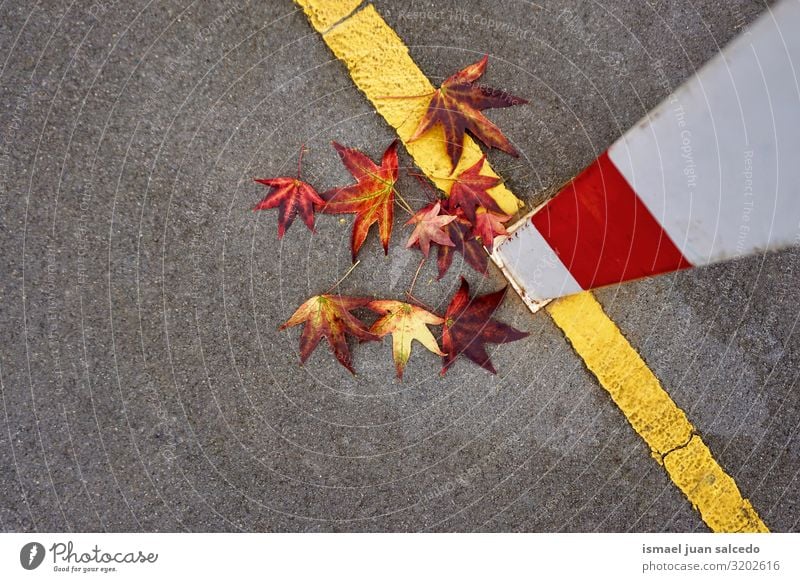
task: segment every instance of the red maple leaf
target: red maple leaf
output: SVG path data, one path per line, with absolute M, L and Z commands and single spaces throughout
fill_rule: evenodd
M 454 169 L 462 155 L 464 134 L 468 130 L 488 147 L 495 147 L 516 157 L 518 153 L 501 131 L 480 112 L 485 109 L 507 107 L 528 102 L 526 100 L 510 95 L 506 92 L 476 84 L 477 80 L 484 74 L 488 60 L 487 54 L 481 60 L 464 68 L 444 81 L 439 89 L 434 92 L 427 110 L 409 141 L 417 139 L 435 125 L 441 124 L 444 130 L 446 149 Z
M 448 207 L 452 210 L 460 208 L 467 220 L 474 225 L 476 221 L 476 212 L 479 207 L 502 214 L 502 210 L 487 190 L 501 183 L 499 178 L 479 174 L 486 160 L 484 155 L 474 165 L 459 173 L 453 183 L 448 200 Z
M 302 146 L 299 157 L 297 177 L 284 177 L 260 179 L 255 179 L 256 182 L 270 187 L 270 192 L 259 204 L 254 207 L 254 211 L 279 207 L 278 233 L 279 239 L 283 237 L 299 212 L 301 217 L 311 232 L 314 232 L 315 214 L 314 209 L 323 206 L 325 202 L 312 186 L 300 179 L 302 159 L 305 148 Z
M 349 312 L 354 309 L 367 306 L 373 299 L 323 294 L 312 297 L 302 304 L 286 322 L 280 326 L 281 330 L 306 322 L 300 340 L 300 351 L 301 363 L 304 363 L 317 346 L 322 338 L 326 338 L 337 360 L 352 373 L 354 372 L 345 334 L 349 333 L 363 341 L 378 341 L 380 337 L 367 330 L 363 323 Z
M 351 247 L 353 262 L 365 240 L 371 225 L 377 222 L 384 251 L 388 255 L 388 246 L 392 228 L 394 205 L 395 184 L 398 178 L 397 139 L 389 145 L 383 155 L 381 165 L 377 165 L 367 156 L 357 149 L 345 147 L 333 141 L 333 146 L 337 151 L 344 165 L 356 180 L 356 184 L 324 192 L 321 196 L 327 201 L 321 211 L 329 214 L 356 213 L 351 239 Z
M 477 271 L 485 275 L 488 270 L 488 256 L 480 240 L 475 237 L 470 223 L 456 213 L 457 219 L 443 227 L 443 229 L 455 245 L 452 247 L 439 245 L 438 253 L 438 280 L 444 276 L 452 264 L 454 252 L 460 252 L 468 264 Z
M 454 246 L 453 242 L 443 228 L 457 218 L 453 215 L 440 215 L 441 205 L 438 201 L 434 204 L 430 204 L 419 211 L 405 224 L 416 224 L 415 228 L 406 245 L 406 249 L 418 244 L 423 254 L 427 259 L 430 249 L 431 242 L 443 246 Z
M 462 276 L 460 287 L 451 301 L 446 311 L 442 340 L 443 349 L 447 354 L 443 359 L 442 375 L 446 372 L 459 355 L 464 356 L 492 373 L 497 373 L 484 346 L 488 343 L 499 344 L 519 340 L 529 335 L 510 326 L 496 321 L 492 317 L 506 295 L 507 287 L 493 293 L 469 299 L 469 285 Z
M 479 209 L 476 215 L 476 221 L 474 225 L 473 231 L 476 237 L 479 237 L 486 248 L 491 253 L 493 249 L 493 242 L 495 237 L 501 235 L 507 235 L 508 233 L 504 225 L 511 217 L 510 215 L 500 214 L 493 212 Z

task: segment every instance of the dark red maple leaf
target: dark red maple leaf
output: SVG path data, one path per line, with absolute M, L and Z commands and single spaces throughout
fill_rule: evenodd
M 321 207 L 325 202 L 311 185 L 300 179 L 302 159 L 305 148 L 302 146 L 299 157 L 297 177 L 284 177 L 260 179 L 255 179 L 255 182 L 268 186 L 271 190 L 268 194 L 259 204 L 254 207 L 254 211 L 279 207 L 278 234 L 280 240 L 299 213 L 310 231 L 314 232 L 315 217 L 314 212 L 315 208 Z
M 496 321 L 492 317 L 504 298 L 508 287 L 492 293 L 470 299 L 469 294 L 469 285 L 462 276 L 460 286 L 446 310 L 442 341 L 442 346 L 446 354 L 443 359 L 442 375 L 446 372 L 458 356 L 464 356 L 492 373 L 497 373 L 486 350 L 485 344 L 489 343 L 498 344 L 511 342 L 527 337 L 528 333 L 520 331 L 506 324 Z
M 415 140 L 437 124 L 441 124 L 444 130 L 446 149 L 454 169 L 461 157 L 465 130 L 468 130 L 488 147 L 495 147 L 516 157 L 518 153 L 498 127 L 486 118 L 480 111 L 490 108 L 499 108 L 528 103 L 527 101 L 496 89 L 479 85 L 475 83 L 484 73 L 488 60 L 487 54 L 481 60 L 466 67 L 445 80 L 439 89 L 434 92 L 427 110 L 409 141 Z
M 343 146 L 335 142 L 331 145 L 337 150 L 344 165 L 356 180 L 356 184 L 327 191 L 321 195 L 326 201 L 321 211 L 329 214 L 356 213 L 351 239 L 351 249 L 353 262 L 364 242 L 372 224 L 378 222 L 380 237 L 385 253 L 388 254 L 388 246 L 392 228 L 394 205 L 395 184 L 398 178 L 397 139 L 389 145 L 383 155 L 381 165 L 376 165 L 368 156 L 356 149 Z
M 289 319 L 279 329 L 284 329 L 306 322 L 300 340 L 300 351 L 301 363 L 304 363 L 317 346 L 322 338 L 326 338 L 337 360 L 352 373 L 354 373 L 351 357 L 344 334 L 349 333 L 362 341 L 378 341 L 380 337 L 367 330 L 364 324 L 349 312 L 354 309 L 367 306 L 373 300 L 369 298 L 347 297 L 349 296 L 323 294 L 312 297 L 302 304 Z
M 475 237 L 471 224 L 461 216 L 441 228 L 449 237 L 453 243 L 453 247 L 439 245 L 438 252 L 438 280 L 444 276 L 452 264 L 454 252 L 461 252 L 466 262 L 474 269 L 482 274 L 486 274 L 488 267 L 488 256 L 480 240 Z

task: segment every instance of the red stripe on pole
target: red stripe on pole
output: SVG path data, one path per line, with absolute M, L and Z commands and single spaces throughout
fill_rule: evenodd
M 599 158 L 587 168 L 532 217 L 532 222 L 584 290 L 638 278 L 692 267 L 604 152 Z

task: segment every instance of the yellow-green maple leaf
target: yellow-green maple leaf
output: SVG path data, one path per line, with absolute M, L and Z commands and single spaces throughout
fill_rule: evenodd
M 381 337 L 392 333 L 393 341 L 393 354 L 398 378 L 402 378 L 404 368 L 410 356 L 412 348 L 412 341 L 416 340 L 433 353 L 442 356 L 446 355 L 440 349 L 436 340 L 426 325 L 440 325 L 445 322 L 442 318 L 420 307 L 404 302 L 392 300 L 376 300 L 367 304 L 368 308 L 382 315 L 371 327 L 370 332 Z

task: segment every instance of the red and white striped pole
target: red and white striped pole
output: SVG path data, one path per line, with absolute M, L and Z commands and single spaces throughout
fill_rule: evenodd
M 496 243 L 493 258 L 534 312 L 549 299 L 625 281 L 708 264 L 797 244 L 800 233 L 800 0 L 786 0 L 771 8 L 695 75 L 617 141 L 559 193 L 516 224 L 508 237 Z

